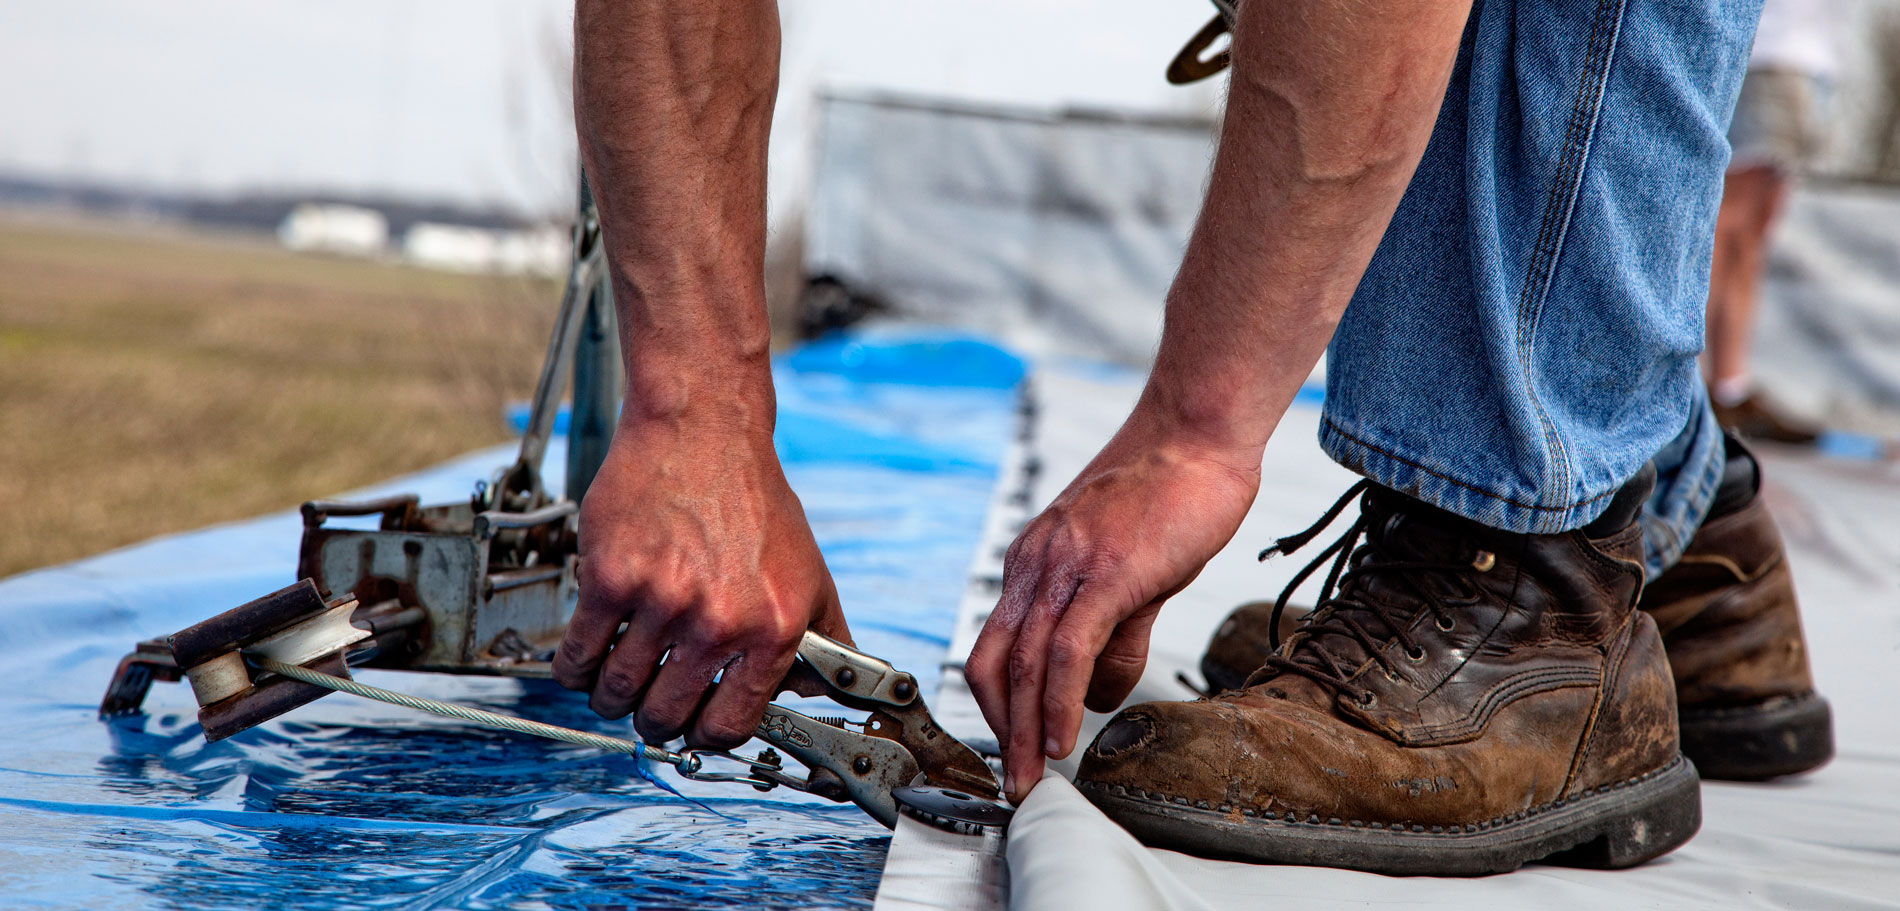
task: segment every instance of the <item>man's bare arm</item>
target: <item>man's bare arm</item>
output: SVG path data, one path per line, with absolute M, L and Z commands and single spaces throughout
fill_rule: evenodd
M 1074 748 L 1083 706 L 1110 711 L 1131 693 L 1145 663 L 1149 633 L 1160 606 L 1189 582 L 1234 533 L 1257 492 L 1263 446 L 1330 338 L 1423 154 L 1446 89 L 1470 0 L 1260 0 L 1243 4 L 1233 46 L 1234 66 L 1223 130 L 1206 201 L 1169 297 L 1162 344 L 1149 382 L 1127 423 L 1050 507 L 1027 527 L 1008 552 L 1003 593 L 966 666 L 972 688 L 1005 749 L 1008 790 L 1017 798 L 1033 787 L 1045 759 L 1065 756 Z
M 748 738 L 807 627 L 848 639 L 830 578 L 800 507 L 783 476 L 770 441 L 775 415 L 763 290 L 765 148 L 778 77 L 779 21 L 772 0 L 702 3 L 657 0 L 579 0 L 575 28 L 575 107 L 582 157 L 600 209 L 627 366 L 627 396 L 609 453 L 582 506 L 581 601 L 555 661 L 555 678 L 569 688 L 590 690 L 593 709 L 612 718 L 636 711 L 639 733 L 656 741 L 687 733 L 700 743 L 732 747 Z

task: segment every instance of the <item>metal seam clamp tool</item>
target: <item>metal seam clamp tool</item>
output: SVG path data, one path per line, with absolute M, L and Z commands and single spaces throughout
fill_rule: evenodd
M 739 783 L 765 792 L 781 786 L 856 805 L 889 828 L 901 811 L 940 828 L 968 833 L 1006 826 L 1013 811 L 1002 804 L 995 773 L 975 751 L 943 730 L 930 715 L 912 674 L 812 631 L 806 633 L 778 692 L 824 698 L 869 714 L 863 722 L 808 716 L 775 703 L 767 706 L 756 735 L 773 746 L 750 758 L 700 747 L 676 751 L 402 694 L 352 681 L 349 668 L 373 661 L 382 648 L 369 622 L 351 622 L 355 599 L 326 600 L 307 579 L 166 637 L 173 665 L 192 687 L 207 740 L 224 739 L 336 690 L 489 726 L 628 753 L 673 765 L 682 776 L 697 781 Z M 776 750 L 782 750 L 808 769 L 803 778 L 788 770 Z

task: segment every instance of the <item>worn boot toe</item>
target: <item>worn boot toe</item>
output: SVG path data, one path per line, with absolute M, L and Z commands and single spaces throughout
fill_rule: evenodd
M 1212 701 L 1147 703 L 1123 711 L 1105 726 L 1081 759 L 1077 781 L 1126 795 L 1207 809 L 1226 804 L 1225 784 L 1235 774 L 1236 745 L 1245 742 L 1244 730 L 1231 706 Z

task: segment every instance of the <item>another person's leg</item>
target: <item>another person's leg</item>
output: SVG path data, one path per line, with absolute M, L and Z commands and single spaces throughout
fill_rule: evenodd
M 1771 230 L 1785 202 L 1791 178 L 1820 143 L 1816 79 L 1801 73 L 1774 69 L 1750 70 L 1744 82 L 1728 134 L 1734 155 L 1726 178 L 1717 222 L 1707 310 L 1707 345 L 1703 364 L 1718 422 L 1748 438 L 1800 444 L 1815 442 L 1820 429 L 1788 413 L 1755 386 L 1750 368 L 1756 314 Z
M 1717 225 L 1707 317 L 1708 324 L 1705 369 L 1718 422 L 1749 438 L 1798 444 L 1813 443 L 1818 437 L 1818 428 L 1787 413 L 1756 390 L 1750 366 L 1757 310 L 1770 233 L 1787 196 L 1787 179 L 1776 166 L 1758 164 L 1731 170 L 1725 178 L 1723 200 Z
M 1718 216 L 1711 272 L 1711 287 L 1707 313 L 1707 342 L 1704 367 L 1718 409 L 1747 398 L 1749 377 L 1749 349 L 1752 343 L 1756 307 L 1769 230 L 1785 196 L 1786 181 L 1774 167 L 1759 165 L 1730 170 L 1724 179 L 1722 202 Z

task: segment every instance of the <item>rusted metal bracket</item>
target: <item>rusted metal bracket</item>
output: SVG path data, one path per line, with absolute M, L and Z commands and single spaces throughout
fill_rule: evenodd
M 597 216 L 583 184 L 568 278 L 517 459 L 480 486 L 468 501 L 423 506 L 413 493 L 358 501 L 312 500 L 302 505 L 303 530 L 298 552 L 298 575 L 309 585 L 300 604 L 356 601 L 348 621 L 371 636 L 366 645 L 348 652 L 348 663 L 407 670 L 529 677 L 550 677 L 550 659 L 576 603 L 577 502 L 548 497 L 541 480 L 542 463 L 583 323 L 582 307 L 598 304 L 606 272 Z M 178 681 L 190 666 L 160 638 L 140 643 L 120 664 L 101 703 L 102 716 L 137 712 L 153 681 Z M 227 725 L 238 731 L 289 709 L 294 701 L 265 696 L 279 690 L 259 686 L 242 696 L 253 704 Z M 332 520 L 375 517 L 374 527 Z M 344 670 L 342 656 L 326 672 Z M 265 598 L 289 597 L 293 587 Z

